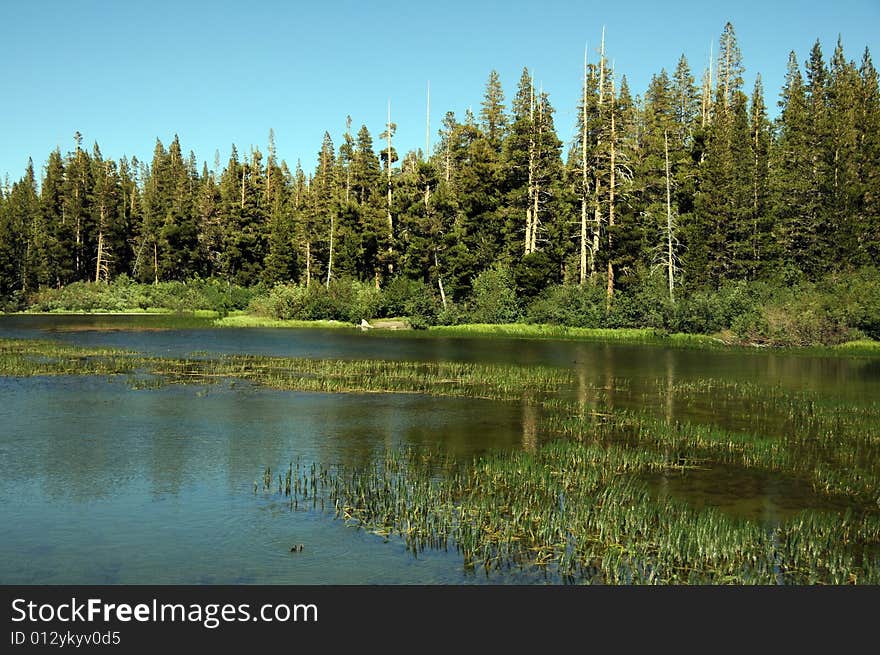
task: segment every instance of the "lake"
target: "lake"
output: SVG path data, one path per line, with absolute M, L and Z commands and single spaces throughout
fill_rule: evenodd
M 4 584 L 327 584 L 512 583 L 548 581 L 540 574 L 513 571 L 488 575 L 466 571 L 456 551 L 428 550 L 412 555 L 397 538 L 386 540 L 333 519 L 331 514 L 290 506 L 284 499 L 253 491 L 266 466 L 281 471 L 294 459 L 362 467 L 394 447 L 437 448 L 463 458 L 491 451 L 534 448 L 547 438 L 536 419 L 541 409 L 527 403 L 407 394 L 340 394 L 282 391 L 228 381 L 213 385 L 176 385 L 134 390 L 117 377 L 41 376 L 0 378 L 0 476 L 0 581 Z M 214 329 L 195 318 L 185 324 L 167 316 L 2 316 L 0 338 L 52 339 L 83 346 L 113 346 L 161 357 L 206 357 L 234 353 L 288 357 L 539 365 L 572 370 L 576 383 L 560 395 L 593 411 L 645 410 L 671 421 L 716 426 L 726 430 L 780 437 L 792 428 L 788 413 L 764 400 L 765 393 L 809 394 L 810 400 L 839 408 L 874 409 L 880 396 L 880 360 L 761 351 L 700 349 L 569 341 L 437 337 L 415 332 L 361 332 L 355 329 Z M 688 475 L 655 474 L 648 480 L 659 495 L 670 495 L 769 526 L 802 509 L 843 513 L 846 500 L 820 497 L 803 481 L 728 467 L 708 467 Z M 290 546 L 301 543 L 304 551 L 291 553 Z

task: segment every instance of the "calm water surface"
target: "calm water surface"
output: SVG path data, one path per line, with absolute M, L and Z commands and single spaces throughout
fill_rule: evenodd
M 131 391 L 121 380 L 80 377 L 0 379 L 0 583 L 286 583 L 482 583 L 485 576 L 464 573 L 456 553 L 425 552 L 414 558 L 400 544 L 352 529 L 318 512 L 292 511 L 285 503 L 253 495 L 254 481 L 265 467 L 282 468 L 294 457 L 331 463 L 364 464 L 388 448 L 404 445 L 437 446 L 465 457 L 492 449 L 533 448 L 543 437 L 536 430 L 536 410 L 520 404 L 404 395 L 292 393 L 228 384 Z M 303 357 L 535 364 L 573 368 L 579 383 L 570 395 L 601 394 L 603 404 L 624 408 L 650 408 L 675 420 L 708 422 L 736 430 L 785 431 L 785 419 L 720 397 L 682 403 L 656 389 L 685 383 L 741 383 L 815 393 L 822 397 L 860 404 L 880 400 L 880 360 L 555 341 L 443 338 L 346 330 L 216 329 L 201 327 L 169 330 L 166 317 L 0 316 L 0 337 L 49 338 L 84 345 L 116 346 L 161 356 L 242 353 Z M 800 482 L 732 470 L 656 478 L 658 490 L 754 520 L 771 522 L 820 502 Z M 491 583 L 539 580 L 495 575 Z M 289 553 L 294 542 L 306 545 L 303 553 Z

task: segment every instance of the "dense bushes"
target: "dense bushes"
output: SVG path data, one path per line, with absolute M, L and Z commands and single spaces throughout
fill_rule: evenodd
M 100 283 L 78 282 L 59 289 L 43 289 L 30 295 L 27 302 L 28 309 L 35 311 L 121 311 L 163 309 L 179 312 L 201 310 L 217 311 L 221 314 L 246 308 L 252 299 L 261 292 L 261 288 L 246 288 L 215 279 L 207 280 L 194 279 L 188 282 L 162 282 L 155 285 L 136 283 L 122 274 L 110 283 Z
M 334 320 L 356 323 L 363 319 L 398 317 L 408 317 L 411 325 L 421 329 L 437 322 L 438 303 L 429 287 L 420 281 L 397 278 L 380 291 L 374 285 L 351 280 L 332 280 L 329 285 L 314 284 L 308 287 L 296 284 L 277 285 L 266 295 L 255 299 L 251 304 L 251 310 L 258 314 L 273 318 L 307 320 Z
M 524 318 L 529 322 L 592 328 L 650 327 L 672 332 L 707 334 L 726 332 L 742 342 L 779 346 L 833 345 L 863 336 L 880 339 L 880 271 L 871 267 L 847 274 L 830 276 L 817 283 L 802 283 L 790 287 L 763 282 L 736 282 L 727 284 L 716 290 L 701 290 L 672 303 L 661 280 L 644 274 L 630 289 L 616 293 L 609 308 L 603 285 L 559 285 L 550 287 L 524 309 Z
M 662 331 L 701 334 L 726 333 L 729 338 L 748 343 L 778 346 L 832 345 L 866 336 L 880 340 L 880 270 L 870 268 L 826 277 L 818 282 L 802 282 L 789 286 L 783 281 L 731 282 L 716 290 L 700 290 L 670 302 L 663 277 L 643 271 L 631 276 L 631 286 L 617 291 L 609 305 L 604 284 L 553 284 L 539 293 L 518 291 L 523 283 L 511 269 L 497 265 L 480 273 L 473 282 L 471 295 L 460 302 L 442 307 L 435 288 L 422 281 L 398 277 L 377 290 L 373 284 L 350 280 L 334 280 L 327 285 L 278 285 L 271 289 L 245 288 L 213 279 L 138 285 L 123 275 L 110 284 L 76 283 L 61 289 L 42 290 L 27 298 L 31 310 L 108 311 L 160 308 L 176 311 L 213 310 L 220 313 L 247 308 L 259 315 L 278 319 L 331 320 L 358 323 L 361 319 L 407 317 L 415 329 L 437 324 L 528 322 L 586 328 L 654 328 Z
M 731 327 L 736 334 L 747 341 L 772 345 L 790 345 L 794 346 L 816 344 L 833 345 L 865 336 L 880 340 L 880 270 L 865 268 L 851 273 L 829 276 L 817 283 L 804 283 L 775 292 L 751 312 L 741 315 L 732 321 Z
M 314 284 L 309 286 L 293 284 L 277 285 L 271 289 L 268 295 L 258 297 L 252 301 L 250 309 L 257 314 L 273 318 L 307 320 L 334 320 L 355 323 L 376 315 L 380 307 L 381 300 L 379 292 L 371 285 L 355 281 L 341 280 L 332 280 L 329 285 Z
M 547 323 L 574 327 L 597 328 L 605 325 L 605 292 L 602 288 L 592 285 L 557 285 L 547 289 L 534 301 L 526 309 L 526 321 L 532 323 Z
M 508 323 L 516 321 L 519 316 L 519 310 L 514 283 L 510 271 L 505 267 L 497 265 L 481 272 L 474 281 L 471 299 L 466 308 L 468 313 L 469 322 L 478 323 Z

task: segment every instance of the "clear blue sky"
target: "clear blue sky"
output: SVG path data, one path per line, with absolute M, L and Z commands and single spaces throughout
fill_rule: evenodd
M 508 3 L 452 0 L 427 4 L 389 0 L 378 2 L 154 2 L 2 0 L 0 7 L 0 60 L 4 69 L 0 105 L 0 175 L 18 179 L 30 155 L 39 169 L 56 145 L 64 153 L 73 148 L 73 133 L 79 129 L 89 147 L 97 140 L 106 157 L 134 156 L 149 160 L 157 137 L 167 144 L 178 132 L 183 148 L 212 166 L 216 148 L 225 163 L 232 142 L 244 153 L 257 144 L 264 152 L 269 128 L 274 128 L 279 156 L 293 165 L 299 157 L 308 171 L 313 167 L 324 131 L 329 130 L 338 146 L 349 113 L 356 129 L 364 122 L 376 138 L 382 130 L 389 96 L 401 151 L 424 146 L 425 88 L 430 79 L 432 141 L 445 111 L 452 110 L 460 117 L 469 105 L 477 112 L 489 70 L 499 71 L 509 105 L 523 65 L 531 68 L 557 110 L 556 127 L 565 142 L 572 134 L 585 43 L 594 59 L 603 24 L 606 28 L 606 51 L 619 73 L 627 74 L 633 94 L 642 94 L 651 76 L 662 68 L 673 69 L 681 52 L 687 55 L 697 79 L 727 19 L 733 22 L 743 54 L 748 92 L 758 71 L 763 75 L 768 104 L 774 109 L 790 49 L 803 62 L 817 37 L 828 57 L 841 33 L 847 57 L 859 61 L 866 45 L 880 65 L 880 2 L 876 0 L 830 0 L 821 3 L 743 0 L 720 8 L 709 2 L 551 0 Z

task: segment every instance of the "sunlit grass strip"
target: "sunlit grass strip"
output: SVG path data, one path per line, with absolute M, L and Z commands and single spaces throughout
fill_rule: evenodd
M 100 316 L 105 315 L 112 316 L 145 315 L 160 314 L 164 315 L 178 313 L 171 309 L 159 307 L 132 307 L 114 310 L 102 309 L 86 310 L 51 309 L 47 311 L 25 310 L 14 313 L 25 315 L 67 315 Z M 196 310 L 193 314 L 205 316 L 208 315 L 216 316 L 217 312 L 209 312 L 206 310 Z
M 455 549 L 461 553 L 465 569 L 480 568 L 488 572 L 511 569 L 543 569 L 566 582 L 626 583 L 839 584 L 880 582 L 880 518 L 875 514 L 848 513 L 842 516 L 803 513 L 774 529 L 732 519 L 712 509 L 696 511 L 684 502 L 657 498 L 634 474 L 677 467 L 674 455 L 569 441 L 549 443 L 535 452 L 507 452 L 481 457 L 462 467 L 439 455 L 427 456 L 419 451 L 389 452 L 376 464 L 359 469 L 313 467 L 300 486 L 292 489 L 278 478 L 278 490 L 294 503 L 326 504 L 344 521 L 385 537 L 397 534 L 414 553 L 426 548 Z M 275 483 L 269 479 L 263 490 L 272 491 Z
M 864 339 L 842 343 L 832 348 L 836 351 L 854 354 L 880 355 L 880 341 Z
M 215 320 L 212 324 L 216 327 L 249 328 L 253 327 L 258 328 L 344 328 L 352 329 L 356 327 L 351 323 L 332 320 L 289 320 L 275 319 L 238 312 Z
M 493 336 L 527 338 L 573 339 L 619 341 L 654 341 L 661 337 L 661 333 L 653 329 L 635 329 L 623 328 L 617 329 L 581 328 L 542 324 L 532 324 L 517 323 L 513 324 L 470 324 L 446 326 L 431 326 L 427 333 L 445 336 Z

